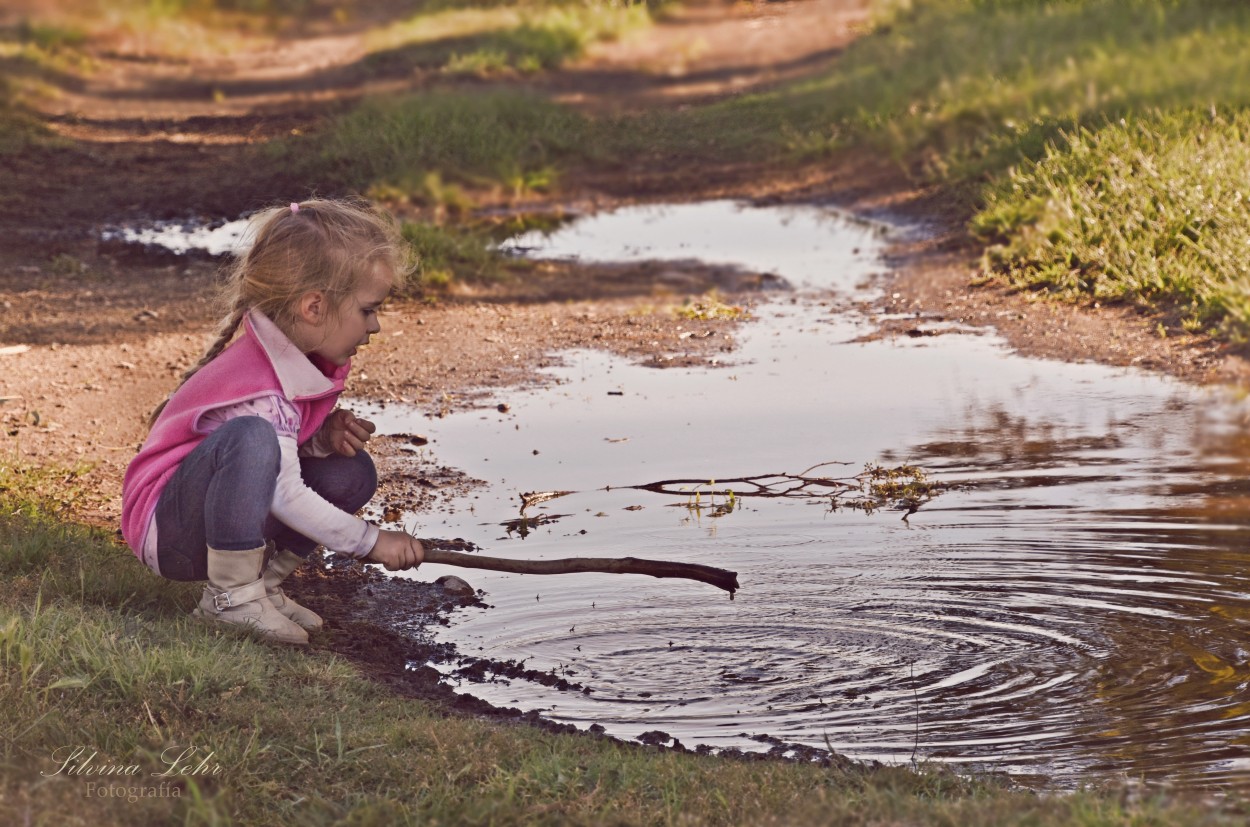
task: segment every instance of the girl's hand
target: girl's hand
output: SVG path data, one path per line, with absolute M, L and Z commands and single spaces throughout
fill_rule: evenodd
M 424 549 L 420 541 L 403 531 L 381 530 L 373 548 L 365 558 L 368 562 L 379 563 L 391 571 L 416 568 L 424 561 Z
M 376 426 L 371 422 L 358 418 L 347 410 L 335 409 L 326 419 L 323 427 L 326 431 L 326 436 L 329 449 L 335 453 L 348 457 L 353 457 L 361 450 L 376 430 Z

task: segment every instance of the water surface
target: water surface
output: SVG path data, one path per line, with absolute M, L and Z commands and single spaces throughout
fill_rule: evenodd
M 568 352 L 545 389 L 512 393 L 508 414 L 472 412 L 432 421 L 391 406 L 376 414 L 385 429 L 429 433 L 435 458 L 493 483 L 446 517 L 425 518 L 421 533 L 472 539 L 492 554 L 534 558 L 629 555 L 703 563 L 737 570 L 742 587 L 735 600 L 704 584 L 621 575 L 520 576 L 461 570 L 494 607 L 465 614 L 443 635 L 466 652 L 556 671 L 591 691 L 563 692 L 517 680 L 462 685 L 461 690 L 582 727 L 597 723 L 623 738 L 659 729 L 690 747 L 765 749 L 777 740 L 887 761 L 936 760 L 1051 779 L 1060 785 L 1127 775 L 1228 787 L 1249 779 L 1250 577 L 1247 566 L 1246 406 L 1228 391 L 1198 389 L 1139 371 L 1014 357 L 995 336 L 959 334 L 860 343 L 872 323 L 827 299 L 862 294 L 891 235 L 884 227 L 814 207 L 761 208 L 715 203 L 630 209 L 583 219 L 552 235 L 516 239 L 528 255 L 602 260 L 695 258 L 780 275 L 797 290 L 757 306 L 727 367 L 655 370 L 595 351 Z M 711 480 L 801 470 L 835 460 L 826 473 L 853 475 L 867 463 L 917 463 L 954 487 L 904 521 L 899 513 L 831 510 L 826 500 L 728 500 Z M 622 488 L 668 478 L 707 479 L 697 499 Z M 573 490 L 526 512 L 549 519 L 517 532 L 520 491 Z M 450 572 L 427 565 L 422 579 Z

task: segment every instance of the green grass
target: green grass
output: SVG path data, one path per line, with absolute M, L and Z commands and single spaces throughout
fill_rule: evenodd
M 79 51 L 87 35 L 81 30 L 73 27 L 22 21 L 13 27 L 0 30 L 0 156 L 17 154 L 29 148 L 56 144 L 51 134 L 30 112 L 27 104 L 38 97 L 59 94 L 57 84 L 67 73 L 89 71 L 92 63 Z
M 1244 262 L 1250 219 L 1243 205 L 1248 188 L 1247 108 L 1250 104 L 1250 5 L 1190 0 L 981 0 L 934 0 L 901 12 L 881 31 L 856 46 L 823 88 L 842 102 L 825 127 L 796 124 L 791 131 L 813 145 L 825 134 L 882 146 L 926 177 L 963 193 L 973 210 L 972 231 L 989 244 L 985 270 L 1012 285 L 1077 300 L 1126 301 L 1164 314 L 1167 325 L 1241 341 L 1250 333 L 1250 275 Z
M 6 91 L 4 81 L 0 78 L 0 157 L 17 154 L 43 142 L 48 136 L 46 129 L 34 118 L 12 104 L 10 96 Z
M 1250 106 L 1250 5 L 1224 0 L 915 0 L 894 6 L 821 77 L 681 115 L 660 117 L 648 128 L 655 147 L 673 157 L 820 159 L 850 145 L 886 153 L 918 179 L 943 186 L 949 200 L 968 212 L 974 233 L 994 246 L 986 258 L 986 272 L 1011 284 L 1075 300 L 1126 301 L 1165 314 L 1165 327 L 1175 325 L 1243 342 L 1250 334 L 1250 277 L 1243 262 L 1250 217 L 1244 208 L 1247 110 Z
M 5 40 L 15 42 L 28 44 L 46 54 L 52 54 L 63 50 L 81 48 L 88 39 L 87 33 L 81 27 L 52 22 L 21 20 L 11 32 L 6 33 Z
M 874 30 L 852 44 L 828 72 L 806 81 L 678 113 L 661 113 L 599 124 L 596 138 L 616 163 L 651 157 L 676 161 L 713 157 L 723 161 L 822 157 L 852 143 L 877 147 L 928 178 L 957 186 L 991 179 L 1022 159 L 1041 157 L 1046 145 L 1067 130 L 1153 108 L 1200 105 L 1245 105 L 1250 99 L 1250 8 L 1238 3 L 1194 0 L 1033 0 L 1026 2 L 975 0 L 918 0 L 882 17 Z
M 974 218 L 973 229 L 991 245 L 985 258 L 988 269 L 1016 286 L 1082 300 L 1127 301 L 1172 311 L 1181 327 L 1244 340 L 1250 328 L 1250 222 L 1247 216 L 1250 185 L 1250 112 L 1240 109 L 1225 116 L 1193 111 L 1134 117 L 1096 129 L 1079 129 L 1053 145 L 1039 161 L 1022 164 L 989 190 L 986 207 Z
M 928 176 L 957 181 L 996 175 L 1023 158 L 1039 158 L 1047 143 L 1075 125 L 1102 123 L 1130 113 L 1199 105 L 1243 106 L 1250 102 L 1250 8 L 1240 3 L 1199 0 L 998 0 L 919 0 L 881 25 L 877 32 L 854 44 L 832 74 L 785 94 L 809 101 L 814 94 L 826 97 L 825 110 L 794 118 L 790 126 L 798 138 L 814 142 L 835 134 L 873 142 L 920 163 Z
M 48 53 L 58 53 L 62 59 L 73 58 L 80 62 L 79 71 L 90 70 L 90 54 L 98 50 L 179 57 L 191 55 L 220 54 L 246 44 L 255 45 L 255 36 L 269 33 L 275 28 L 277 16 L 229 9 L 207 2 L 180 2 L 176 0 L 69 0 L 49 7 L 32 9 L 29 17 L 17 25 L 19 35 Z
M 594 152 L 587 145 L 590 124 L 584 117 L 539 96 L 512 89 L 496 89 L 476 93 L 438 92 L 387 100 L 371 100 L 335 122 L 330 130 L 305 139 L 291 139 L 270 149 L 276 162 L 285 158 L 293 174 L 312 180 L 329 180 L 339 187 L 363 191 L 380 185 L 410 194 L 425 191 L 430 174 L 438 174 L 444 180 L 480 188 L 499 188 L 518 194 L 549 189 L 556 178 L 556 163 Z
M 826 74 L 802 82 L 706 108 L 693 115 L 698 134 L 719 152 L 740 155 L 751 147 L 770 153 L 787 150 L 801 157 L 819 156 L 852 143 L 877 147 L 928 178 L 956 184 L 994 176 L 1022 158 L 1037 157 L 1062 130 L 1149 108 L 1215 103 L 1243 105 L 1250 100 L 1250 60 L 1246 59 L 1250 9 L 1239 3 L 1192 0 L 1035 0 L 997 3 L 986 0 L 917 0 L 890 14 L 883 14 L 875 29 L 853 43 Z
M 532 230 L 553 230 L 566 220 L 558 214 L 509 213 L 476 218 L 460 215 L 458 220 L 438 222 L 404 221 L 402 229 L 403 237 L 413 248 L 419 263 L 418 275 L 408 285 L 408 294 L 427 297 L 457 280 L 482 281 L 499 280 L 531 272 L 534 266 L 532 261 L 501 252 L 501 242 Z
M 581 56 L 587 47 L 594 42 L 618 39 L 626 34 L 643 28 L 651 22 L 646 6 L 605 2 L 596 4 L 554 6 L 524 15 L 519 26 L 490 35 L 481 47 L 467 55 L 456 54 L 445 68 L 450 73 L 492 74 L 502 69 L 515 69 L 525 73 L 556 68 L 566 61 Z M 474 53 L 502 58 L 503 65 L 487 72 L 478 71 L 472 67 Z
M 646 4 L 601 0 L 579 3 L 558 2 L 475 4 L 470 7 L 424 7 L 419 14 L 370 34 L 368 64 L 376 70 L 411 68 L 439 70 L 449 75 L 471 75 L 479 77 L 530 73 L 555 68 L 581 55 L 594 42 L 615 40 L 650 25 L 650 13 Z
M 26 474 L 9 467 L 0 473 L 0 655 L 0 823 L 47 825 L 219 824 L 490 825 L 534 824 L 859 825 L 899 823 L 981 825 L 1228 825 L 1244 823 L 1245 811 L 1235 798 L 1217 802 L 1163 793 L 1127 798 L 1114 791 L 1042 798 L 989 780 L 967 780 L 935 767 L 917 773 L 905 768 L 832 767 L 675 754 L 603 740 L 457 717 L 426 703 L 396 696 L 317 643 L 307 650 L 269 646 L 241 633 L 217 631 L 187 618 L 198 589 L 154 577 L 107 533 L 77 525 L 61 504 L 25 487 Z M 134 775 L 70 774 L 67 762 L 132 769 Z M 45 470 L 36 475 L 49 482 L 59 477 Z M 166 777 L 172 764 L 186 771 Z

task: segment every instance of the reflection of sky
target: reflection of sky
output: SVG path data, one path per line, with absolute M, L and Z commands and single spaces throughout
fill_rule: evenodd
M 1129 437 L 1148 428 L 1156 451 L 1188 453 L 1192 413 L 1174 411 L 1169 401 L 1188 406 L 1203 395 L 1167 380 L 1118 369 L 1006 357 L 1000 343 L 990 337 L 948 335 L 934 339 L 863 343 L 847 342 L 858 329 L 846 322 L 826 324 L 809 307 L 784 304 L 761 307 L 758 321 L 743 328 L 740 348 L 723 356 L 729 364 L 715 369 L 649 369 L 597 351 L 564 353 L 565 366 L 550 371 L 558 383 L 540 394 L 508 393 L 509 415 L 474 413 L 422 425 L 437 439 L 440 458 L 455 453 L 457 465 L 471 474 L 497 480 L 502 476 L 519 489 L 584 489 L 677 476 L 729 477 L 758 472 L 796 472 L 818 462 L 841 460 L 858 467 L 887 453 L 906 461 L 909 446 L 926 443 L 946 433 L 963 440 L 963 426 L 992 411 L 1044 426 L 1052 439 L 1127 430 Z M 1129 438 L 1129 454 L 1144 450 Z
M 198 222 L 158 222 L 144 227 L 125 227 L 109 229 L 102 234 L 105 239 L 117 239 L 129 243 L 160 246 L 180 255 L 194 250 L 202 251 L 215 256 L 236 252 L 246 244 L 249 222 L 246 218 L 214 225 L 205 225 Z
M 779 274 L 795 285 L 849 289 L 865 275 L 865 263 L 874 261 L 872 251 L 879 248 L 887 225 L 857 220 L 842 212 L 791 206 L 753 207 L 727 200 L 663 207 L 637 206 L 582 218 L 550 235 L 537 230 L 515 238 L 505 246 L 536 258 L 573 258 L 588 261 L 611 262 L 695 259 L 711 264 L 732 264 L 753 272 Z
M 1063 774 L 1090 770 L 1204 774 L 1237 759 L 1194 744 L 1232 739 L 1246 721 L 1193 674 L 1195 660 L 1172 645 L 1179 632 L 1195 651 L 1243 634 L 1236 608 L 1250 591 L 1232 553 L 1247 540 L 1235 495 L 1214 512 L 1211 492 L 1241 475 L 1246 460 L 1227 451 L 1246 410 L 1221 391 L 1196 389 L 1139 371 L 1011 357 L 994 336 L 958 335 L 857 343 L 868 322 L 821 307 L 815 292 L 794 303 L 784 294 L 757 308 L 722 368 L 655 370 L 591 350 L 568 353 L 545 390 L 506 392 L 510 412 L 478 411 L 428 421 L 394 406 L 372 413 L 384 430 L 430 434 L 433 458 L 493 484 L 445 514 L 421 515 L 421 534 L 470 538 L 493 555 L 538 558 L 629 555 L 703 563 L 737 570 L 744 588 L 732 603 L 704 584 L 604 575 L 532 577 L 454 570 L 488 592 L 489 611 L 467 614 L 445 635 L 467 654 L 528 661 L 536 669 L 572 669 L 594 692 L 587 696 L 525 685 L 473 686 L 474 694 L 583 725 L 598 721 L 625 738 L 656 727 L 692 744 L 760 748 L 746 736 L 764 734 L 862 756 L 903 762 L 915 748 L 916 698 L 921 700 L 922 757 Z M 747 210 L 716 201 L 712 206 L 624 211 L 619 227 L 604 215 L 556 233 L 542 254 L 581 255 L 620 236 L 650 256 L 714 250 L 720 262 L 753 248 L 752 219 L 772 250 L 802 251 L 801 263 L 771 270 L 793 282 L 850 291 L 879 265 L 882 235 L 815 209 Z M 866 516 L 799 501 L 740 500 L 736 511 L 720 518 L 690 508 L 691 501 L 613 487 L 677 477 L 704 480 L 801 470 L 832 459 L 848 463 L 823 472 L 851 476 L 866 463 L 915 461 L 945 479 L 979 484 L 943 494 L 904 523 L 896 512 Z M 529 512 L 564 516 L 518 540 L 499 524 L 518 516 L 518 493 L 533 490 L 574 490 Z M 1166 714 L 1171 727 L 1167 750 L 1109 736 L 1124 720 L 1154 720 Z M 1149 688 L 1124 701 L 1098 687 L 1159 660 Z M 1178 701 L 1168 687 L 1201 687 Z M 452 572 L 428 565 L 421 578 Z M 764 270 L 764 254 L 744 265 Z

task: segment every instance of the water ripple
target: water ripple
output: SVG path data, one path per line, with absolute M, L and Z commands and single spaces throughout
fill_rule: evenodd
M 582 240 L 627 239 L 660 258 L 669 248 L 636 237 L 658 227 L 684 254 L 691 216 L 704 215 L 698 243 L 716 251 L 751 247 L 750 221 L 768 221 L 772 250 L 814 251 L 782 276 L 801 287 L 794 301 L 758 306 L 731 368 L 721 371 L 649 370 L 596 352 L 570 353 L 551 390 L 513 397 L 507 422 L 455 416 L 416 425 L 391 406 L 377 417 L 386 430 L 430 432 L 441 460 L 481 479 L 508 479 L 472 502 L 483 528 L 456 524 L 449 529 L 495 552 L 535 558 L 633 555 L 702 563 L 737 570 L 742 588 L 732 603 L 704 585 L 592 574 L 538 579 L 473 573 L 494 608 L 462 617 L 445 635 L 467 654 L 512 660 L 570 676 L 587 694 L 513 681 L 463 687 L 477 695 L 627 738 L 658 728 L 688 745 L 764 750 L 778 740 L 898 763 L 924 758 L 1050 778 L 1062 786 L 1127 775 L 1213 786 L 1250 785 L 1250 557 L 1250 444 L 1246 400 L 1131 371 L 1029 360 L 1010 355 L 993 337 L 940 336 L 916 341 L 856 341 L 871 325 L 802 298 L 804 281 L 850 291 L 881 263 L 870 235 L 823 220 L 794 221 L 721 204 L 630 215 L 628 225 L 598 224 Z M 804 502 L 746 502 L 715 518 L 672 498 L 603 486 L 675 478 L 723 479 L 828 461 L 918 464 L 950 489 L 904 521 L 898 512 L 867 514 Z M 562 519 L 515 541 L 497 538 L 499 522 L 515 515 L 516 490 L 574 490 L 559 502 Z M 626 433 L 632 437 L 625 448 L 603 438 Z

